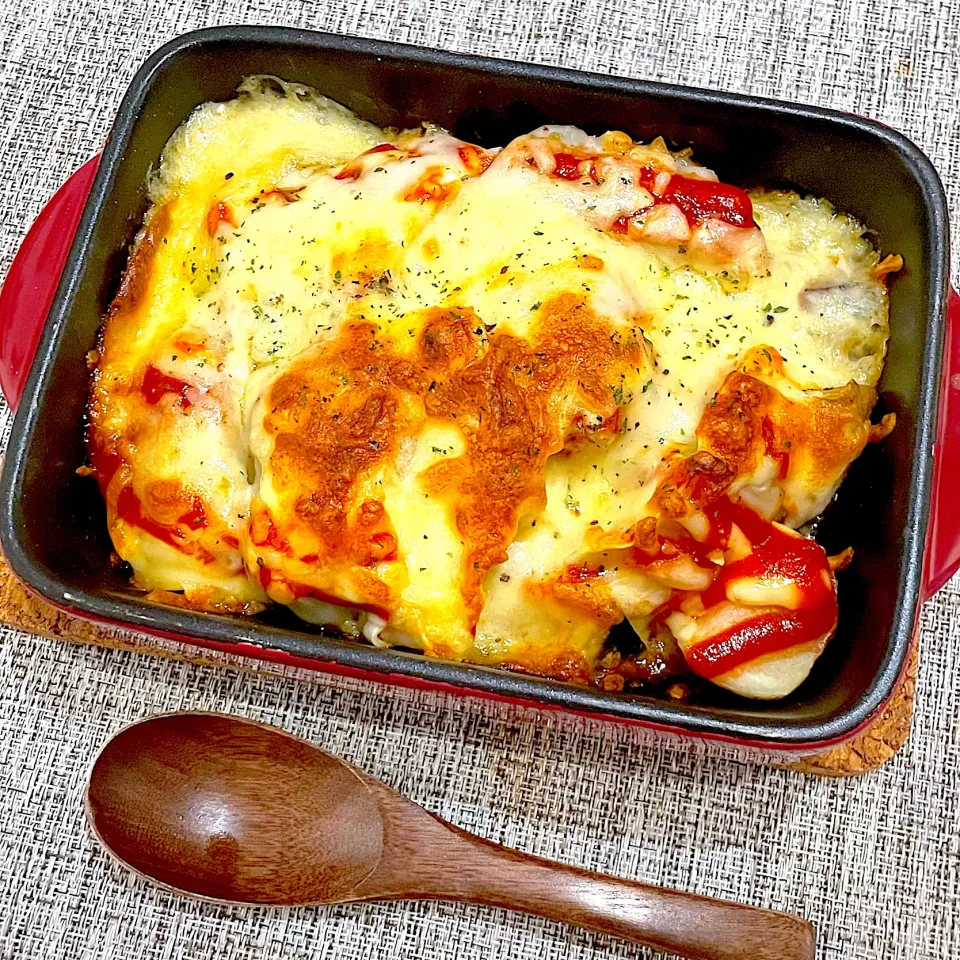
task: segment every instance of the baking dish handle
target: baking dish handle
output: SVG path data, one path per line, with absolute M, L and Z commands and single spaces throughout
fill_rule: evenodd
M 925 555 L 923 587 L 923 598 L 928 599 L 942 587 L 960 567 L 960 497 L 954 488 L 960 477 L 960 295 L 951 287 L 949 294 L 942 366 L 942 377 L 937 436 L 934 448 L 934 483 L 931 500 L 929 529 Z
M 70 249 L 100 160 L 96 155 L 79 168 L 45 206 L 25 237 L 0 289 L 0 389 L 11 408 L 16 410 Z

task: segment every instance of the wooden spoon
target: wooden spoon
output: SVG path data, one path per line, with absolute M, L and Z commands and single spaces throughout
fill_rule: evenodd
M 813 927 L 800 917 L 631 882 L 552 862 L 496 845 L 443 821 L 347 763 L 284 731 L 237 717 L 200 711 L 155 716 L 125 728 L 107 743 L 93 765 L 86 794 L 86 812 L 98 840 L 125 866 L 176 892 L 228 903 L 275 905 L 312 905 L 386 899 L 434 899 L 466 901 L 518 910 L 621 937 L 697 960 L 813 960 Z

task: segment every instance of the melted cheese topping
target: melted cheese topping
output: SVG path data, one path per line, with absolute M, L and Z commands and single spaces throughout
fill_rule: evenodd
M 91 460 L 105 495 L 113 543 L 143 589 L 182 592 L 192 606 L 255 609 L 270 600 L 373 641 L 585 682 L 592 678 L 609 628 L 626 616 L 648 641 L 655 611 L 708 575 L 691 563 L 651 572 L 633 556 L 639 525 L 651 517 L 683 524 L 695 540 L 707 539 L 696 495 L 680 501 L 670 478 L 700 476 L 704 455 L 725 466 L 716 491 L 795 528 L 822 511 L 865 442 L 887 336 L 886 291 L 877 255 L 860 225 L 823 202 L 779 191 L 743 194 L 659 141 L 645 147 L 616 132 L 594 139 L 573 128 L 542 128 L 499 151 L 485 151 L 429 126 L 420 131 L 381 131 L 305 87 L 252 77 L 229 103 L 204 105 L 170 138 L 151 188 L 152 205 L 105 325 L 91 402 Z M 803 678 L 815 653 L 783 652 L 785 684 L 773 683 L 770 655 L 758 659 L 756 695 L 777 695 Z M 742 667 L 728 685 L 750 695 Z M 587 564 L 592 576 L 576 579 L 568 571 Z

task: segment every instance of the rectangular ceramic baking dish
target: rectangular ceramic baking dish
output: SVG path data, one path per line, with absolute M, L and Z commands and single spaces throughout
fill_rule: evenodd
M 812 752 L 850 737 L 881 711 L 905 665 L 922 600 L 941 585 L 960 562 L 960 500 L 944 489 L 944 478 L 960 449 L 960 341 L 948 321 L 948 223 L 942 187 L 929 160 L 901 134 L 865 119 L 810 107 L 290 29 L 229 26 L 186 34 L 156 52 L 137 73 L 120 107 L 102 156 L 89 162 L 55 197 L 29 235 L 7 279 L 0 304 L 0 387 L 17 411 L 2 475 L 0 542 L 12 570 L 30 589 L 70 613 L 196 644 L 353 675 L 513 700 L 780 752 Z M 829 199 L 873 228 L 884 250 L 902 253 L 906 266 L 891 287 L 892 340 L 881 386 L 881 409 L 897 412 L 897 430 L 859 458 L 820 527 L 819 538 L 831 552 L 852 544 L 857 559 L 840 580 L 840 624 L 809 679 L 790 697 L 774 703 L 747 702 L 717 689 L 695 704 L 611 693 L 465 664 L 439 661 L 319 635 L 281 609 L 245 620 L 162 607 L 146 603 L 111 565 L 103 505 L 94 483 L 74 473 L 84 459 L 82 424 L 88 376 L 84 358 L 120 278 L 128 249 L 146 208 L 145 181 L 169 136 L 199 103 L 230 98 L 243 76 L 266 72 L 311 85 L 379 125 L 404 126 L 435 120 L 466 140 L 496 146 L 544 122 L 580 125 L 592 133 L 619 128 L 640 141 L 663 135 L 675 146 L 693 145 L 697 159 L 734 184 L 792 185 Z

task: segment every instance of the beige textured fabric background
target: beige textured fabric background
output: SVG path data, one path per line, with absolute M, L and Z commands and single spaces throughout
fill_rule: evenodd
M 280 724 L 335 751 L 465 828 L 533 852 L 628 876 L 804 913 L 818 925 L 821 957 L 920 960 L 960 957 L 960 668 L 960 586 L 957 581 L 924 610 L 916 724 L 908 748 L 876 775 L 853 781 L 825 781 L 691 752 L 657 752 L 628 731 L 484 704 L 277 670 L 271 677 L 194 667 L 147 657 L 68 646 L 0 629 L 0 957 L 166 960 L 337 958 L 576 960 L 645 955 L 631 945 L 500 912 L 438 904 L 365 906 L 266 913 L 183 901 L 131 878 L 95 847 L 82 820 L 81 797 L 85 772 L 97 746 L 124 723 L 152 712 L 187 707 L 219 708 Z M 113 3 L 6 1 L 0 11 L 0 271 L 5 271 L 26 228 L 59 183 L 102 143 L 123 90 L 142 58 L 166 39 L 198 25 L 251 22 L 297 25 L 792 99 L 853 110 L 902 129 L 925 149 L 940 169 L 956 215 L 960 201 L 957 76 L 960 65 L 960 10 L 934 0 L 763 0 L 714 6 L 709 0 L 552 0 L 344 0 L 330 5 L 290 0 L 119 0 Z

